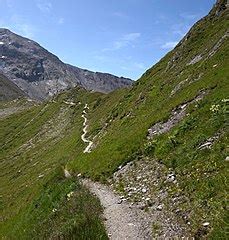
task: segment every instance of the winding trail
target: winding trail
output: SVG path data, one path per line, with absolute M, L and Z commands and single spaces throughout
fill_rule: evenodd
M 96 195 L 104 209 L 103 214 L 104 222 L 108 236 L 110 240 L 152 240 L 152 228 L 150 219 L 146 212 L 144 212 L 131 205 L 131 204 L 120 199 L 120 197 L 113 192 L 108 186 L 97 182 L 94 182 L 89 179 L 80 178 L 81 184 L 85 186 L 92 194 Z M 72 177 L 68 170 L 65 167 L 64 174 L 66 178 Z
M 92 182 L 91 180 L 87 179 L 83 179 L 82 182 L 84 186 L 85 186 L 100 199 L 101 204 L 104 208 L 104 214 L 105 224 L 108 235 L 111 240 L 146 240 L 151 239 L 151 225 L 148 217 L 146 213 L 132 206 L 130 203 L 124 202 L 107 186 L 96 182 Z
M 86 115 L 87 115 L 86 109 L 89 109 L 88 104 L 85 104 L 84 110 L 83 111 L 82 118 L 84 119 L 83 128 L 83 135 L 82 133 L 81 138 L 84 143 L 88 143 L 87 147 L 85 148 L 83 152 L 85 153 L 89 153 L 91 152 L 91 148 L 93 144 L 93 142 L 86 138 L 87 130 L 88 126 L 87 122 L 88 122 Z
M 148 240 L 152 239 L 151 234 L 151 222 L 147 213 L 144 212 L 127 202 L 122 200 L 119 196 L 114 193 L 112 189 L 108 186 L 97 182 L 94 182 L 89 179 L 80 179 L 81 183 L 92 193 L 96 195 L 104 209 L 103 216 L 105 226 L 110 240 Z M 84 118 L 83 127 L 83 133 L 81 136 L 82 141 L 88 144 L 86 148 L 84 149 L 84 153 L 90 153 L 93 142 L 86 138 L 87 131 L 88 127 L 88 120 L 86 116 L 87 114 L 86 110 L 90 109 L 86 103 L 82 115 L 83 120 Z M 67 169 L 64 169 L 64 174 L 66 178 L 72 177 Z

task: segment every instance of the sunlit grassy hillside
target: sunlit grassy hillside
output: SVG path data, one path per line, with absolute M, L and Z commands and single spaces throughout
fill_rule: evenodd
M 167 168 L 171 168 L 176 174 L 179 185 L 169 189 L 168 199 L 181 192 L 188 199 L 179 206 L 182 210 L 188 212 L 191 220 L 190 233 L 198 238 L 203 235 L 215 239 L 227 239 L 226 224 L 227 220 L 226 209 L 228 150 L 227 107 L 228 103 L 229 57 L 228 28 L 228 10 L 221 6 L 227 1 L 221 0 L 208 16 L 197 23 L 173 51 L 169 52 L 162 60 L 146 72 L 134 85 L 131 89 L 122 89 L 107 95 L 87 92 L 81 89 L 75 89 L 59 95 L 53 100 L 0 119 L 0 132 L 1 154 L 0 158 L 1 176 L 1 224 L 0 235 L 8 239 L 54 238 L 62 237 L 80 239 L 107 239 L 100 217 L 102 210 L 97 200 L 77 182 L 77 178 L 67 179 L 63 177 L 63 169 L 67 168 L 73 175 L 81 174 L 90 178 L 106 182 L 119 167 L 130 161 L 148 157 L 152 165 L 158 161 Z M 89 132 L 86 137 L 95 142 L 91 153 L 82 153 L 86 146 L 81 139 L 83 120 L 81 116 L 86 102 L 89 107 L 88 114 Z M 149 129 L 169 121 L 175 113 L 184 108 L 185 112 L 176 124 L 163 133 L 149 136 Z M 209 232 L 203 234 L 199 226 L 204 221 L 211 222 Z M 74 105 L 65 103 L 74 101 Z
M 1 165 L 1 224 L 0 233 L 1 237 L 8 239 L 31 239 L 39 237 L 39 239 L 56 238 L 62 237 L 66 238 L 85 239 L 97 237 L 99 239 L 107 239 L 106 234 L 100 218 L 102 209 L 99 203 L 87 190 L 80 186 L 76 178 L 66 179 L 63 170 L 67 162 L 74 159 L 83 149 L 84 146 L 80 138 L 83 119 L 80 117 L 84 106 L 80 101 L 89 95 L 84 91 L 77 89 L 70 93 L 62 94 L 53 101 L 48 102 L 11 115 L 0 120 Z M 66 104 L 70 99 L 76 103 L 74 107 Z M 6 102 L 0 106 L 6 108 L 12 104 Z
M 169 168 L 173 169 L 179 177 L 180 189 L 173 189 L 172 196 L 181 190 L 191 201 L 182 205 L 184 210 L 191 211 L 190 216 L 193 222 L 191 228 L 193 235 L 198 234 L 198 227 L 200 223 L 207 220 L 214 223 L 211 229 L 212 237 L 225 237 L 226 232 L 225 228 L 227 219 L 226 212 L 227 173 L 228 137 L 227 121 L 228 89 L 229 72 L 228 65 L 229 59 L 228 54 L 229 50 L 228 33 L 229 26 L 228 21 L 228 11 L 219 4 L 208 16 L 197 23 L 175 49 L 166 55 L 161 61 L 146 72 L 136 83 L 132 89 L 116 92 L 104 98 L 99 98 L 95 104 L 90 105 L 91 109 L 89 116 L 90 126 L 90 134 L 95 137 L 95 149 L 89 154 L 79 154 L 69 165 L 74 171 L 82 173 L 95 179 L 105 180 L 122 165 L 132 160 L 150 156 L 153 161 L 159 161 Z M 170 119 L 173 112 L 187 103 L 185 116 L 172 128 L 166 133 L 159 135 L 155 135 L 152 139 L 148 139 L 148 129 L 158 122 L 165 122 Z M 198 101 L 194 101 L 199 96 L 203 97 Z M 207 144 L 211 147 L 203 147 Z M 227 2 L 221 0 L 222 4 Z

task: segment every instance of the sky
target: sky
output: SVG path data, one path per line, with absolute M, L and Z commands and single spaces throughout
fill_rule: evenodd
M 96 71 L 107 72 L 119 76 L 129 77 L 135 80 L 139 78 L 146 70 L 158 61 L 180 41 L 194 23 L 209 12 L 216 0 L 0 0 L 0 27 L 7 28 L 14 32 L 37 41 L 42 46 L 59 57 L 64 62 L 86 69 Z

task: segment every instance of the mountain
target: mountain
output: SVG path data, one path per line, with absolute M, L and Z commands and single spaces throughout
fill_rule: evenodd
M 228 191 L 228 84 L 229 76 L 228 5 L 226 0 L 218 0 L 208 15 L 197 22 L 175 48 L 142 75 L 132 88 L 119 89 L 108 94 L 89 92 L 80 87 L 68 90 L 58 95 L 50 101 L 45 102 L 19 113 L 0 120 L 0 147 L 1 187 L 0 209 L 3 226 L 0 230 L 0 235 L 5 239 L 32 239 L 38 236 L 42 239 L 108 239 L 104 227 L 109 220 L 100 215 L 103 209 L 96 198 L 81 183 L 83 177 L 106 184 L 120 197 L 114 199 L 103 199 L 110 207 L 112 217 L 115 212 L 120 213 L 120 206 L 126 206 L 139 223 L 146 223 L 143 232 L 149 227 L 152 232 L 152 239 L 228 239 L 227 223 L 228 219 L 227 199 Z M 116 215 L 116 222 L 125 229 L 134 226 L 135 231 L 138 227 L 129 222 L 125 226 L 122 215 Z M 73 178 L 65 178 L 66 172 L 72 174 Z M 109 208 L 105 208 L 105 216 L 109 216 Z M 106 188 L 102 186 L 100 190 L 101 195 Z M 142 213 L 145 217 L 142 222 Z M 113 233 L 108 232 L 111 238 Z M 142 239 L 138 236 L 134 239 Z
M 91 90 L 106 93 L 110 92 L 118 88 L 127 87 L 132 84 L 132 80 L 121 77 L 117 77 L 110 74 L 94 72 L 78 68 L 62 62 L 54 55 L 43 48 L 37 43 L 29 39 L 20 36 L 6 29 L 0 28 L 0 71 L 1 71 L 30 97 L 35 99 L 42 100 L 66 89 L 72 88 L 76 86 L 80 86 L 88 90 Z
M 16 85 L 7 78 L 4 75 L 0 74 L 0 101 L 6 101 L 18 98 L 24 97 L 25 95 L 25 93 Z
M 182 237 L 189 239 L 227 239 L 227 210 L 226 203 L 228 188 L 226 180 L 229 176 L 227 171 L 228 165 L 228 92 L 229 70 L 228 66 L 229 58 L 229 44 L 228 1 L 220 0 L 214 6 L 208 15 L 196 23 L 174 49 L 144 73 L 142 77 L 134 84 L 132 88 L 114 92 L 95 101 L 87 101 L 89 107 L 88 122 L 88 137 L 93 143 L 90 154 L 77 153 L 77 157 L 66 166 L 73 171 L 95 180 L 108 181 L 122 197 L 148 212 L 151 217 L 154 239 L 182 239 Z

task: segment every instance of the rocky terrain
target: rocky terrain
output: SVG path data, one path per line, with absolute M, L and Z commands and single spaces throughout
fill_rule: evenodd
M 4 74 L 31 98 L 42 100 L 54 95 L 66 89 L 72 88 L 76 86 L 80 86 L 88 90 L 91 90 L 106 93 L 110 92 L 118 88 L 127 87 L 132 84 L 132 80 L 121 77 L 118 77 L 105 73 L 94 72 L 82 69 L 63 63 L 60 59 L 43 48 L 37 43 L 29 39 L 20 36 L 7 29 L 0 28 L 0 71 Z
M 2 74 L 0 74 L 0 101 L 6 101 L 22 97 L 25 97 L 25 94 L 21 89 Z
M 189 227 L 190 223 L 188 219 L 187 213 L 178 208 L 181 201 L 187 201 L 184 195 L 180 193 L 173 197 L 169 196 L 169 193 L 174 186 L 180 186 L 176 175 L 172 169 L 168 169 L 162 164 L 156 161 L 153 161 L 146 157 L 140 160 L 132 162 L 121 168 L 114 175 L 111 184 L 114 190 L 119 194 L 121 202 L 131 202 L 134 209 L 138 209 L 143 212 L 147 213 L 148 220 L 151 224 L 152 230 L 152 235 L 153 239 L 172 239 L 179 238 L 179 239 L 191 237 L 189 233 Z
M 87 179 L 82 179 L 81 182 L 86 187 L 94 194 L 98 197 L 101 203 L 104 208 L 104 212 L 103 217 L 105 221 L 106 228 L 108 235 L 109 239 L 114 240 L 124 239 L 127 240 L 148 240 L 152 239 L 151 236 L 151 223 L 148 214 L 136 208 L 132 205 L 126 201 L 122 201 L 108 186 L 98 183 L 93 182 Z

